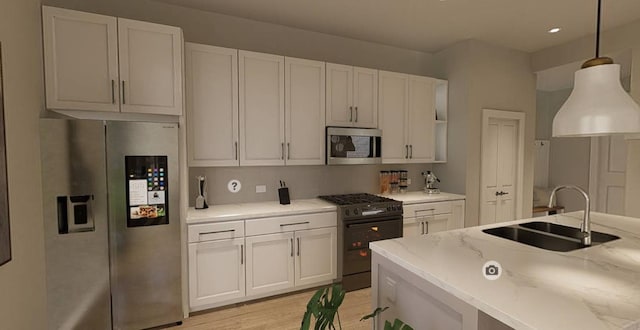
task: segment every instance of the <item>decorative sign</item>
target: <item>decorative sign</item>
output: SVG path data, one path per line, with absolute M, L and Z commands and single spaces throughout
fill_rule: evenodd
M 232 193 L 236 193 L 240 191 L 241 189 L 241 183 L 240 181 L 236 179 L 233 179 L 229 181 L 228 186 L 228 190 Z

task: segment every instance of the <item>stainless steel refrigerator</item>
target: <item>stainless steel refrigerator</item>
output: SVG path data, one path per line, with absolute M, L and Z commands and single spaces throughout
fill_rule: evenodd
M 78 120 L 41 119 L 40 128 L 43 191 L 48 317 L 47 325 L 51 329 L 142 329 L 180 322 L 182 318 L 180 225 L 179 215 L 178 124 L 131 122 L 113 122 Z

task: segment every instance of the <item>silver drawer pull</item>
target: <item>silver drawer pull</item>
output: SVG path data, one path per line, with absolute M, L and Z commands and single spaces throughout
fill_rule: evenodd
M 435 211 L 435 208 L 431 208 L 431 209 L 420 210 L 416 210 L 415 213 L 422 212 L 431 212 Z
M 306 222 L 302 222 L 286 224 L 280 224 L 280 227 L 290 226 L 297 225 L 309 224 L 311 222 L 307 221 Z
M 207 232 L 199 233 L 199 235 L 206 235 L 211 234 L 226 233 L 233 232 L 236 230 L 234 229 L 229 229 L 231 230 L 217 231 Z

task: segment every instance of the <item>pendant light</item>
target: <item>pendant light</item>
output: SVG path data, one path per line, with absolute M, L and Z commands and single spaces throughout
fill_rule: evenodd
M 600 29 L 601 0 L 598 0 L 596 43 L 596 56 L 582 64 L 582 68 L 574 73 L 574 87 L 572 93 L 553 119 L 552 132 L 552 137 L 581 137 L 636 133 L 640 133 L 640 107 L 623 88 L 620 81 L 620 64 L 613 64 L 612 58 L 599 56 Z

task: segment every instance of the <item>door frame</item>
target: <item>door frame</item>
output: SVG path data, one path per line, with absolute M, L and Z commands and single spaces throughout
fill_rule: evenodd
M 479 197 L 480 209 L 479 215 L 483 214 L 484 203 L 482 201 L 484 183 L 483 170 L 484 165 L 483 163 L 484 143 L 487 138 L 489 122 L 490 119 L 501 119 L 514 120 L 518 122 L 518 143 L 516 185 L 515 190 L 517 194 L 515 201 L 516 201 L 515 209 L 516 215 L 516 219 L 522 219 L 524 214 L 523 210 L 524 180 L 524 146 L 525 118 L 526 116 L 524 112 L 489 109 L 482 109 L 482 133 L 480 151 L 480 182 Z M 479 219 L 479 223 L 482 224 L 482 219 Z

